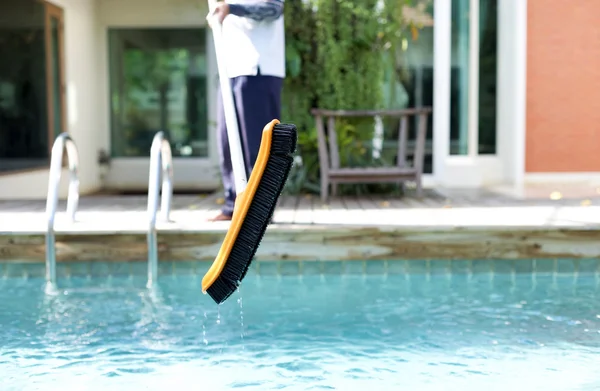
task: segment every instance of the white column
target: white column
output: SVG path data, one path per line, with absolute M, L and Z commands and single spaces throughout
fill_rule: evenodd
M 444 176 L 445 162 L 449 154 L 450 122 L 450 84 L 451 76 L 450 72 L 451 64 L 451 0 L 435 0 L 434 5 L 434 86 L 433 109 L 433 176 L 436 183 L 443 181 Z
M 523 184 L 525 169 L 526 103 L 527 41 L 527 0 L 500 0 L 498 4 L 498 77 L 497 81 L 498 105 L 497 126 L 498 154 L 504 168 L 503 177 L 504 183 L 518 187 Z
M 514 99 L 515 121 L 515 140 L 514 144 L 515 162 L 515 185 L 521 187 L 524 181 L 525 170 L 526 122 L 526 101 L 527 77 L 527 0 L 512 0 L 516 2 L 515 19 L 515 33 L 516 37 L 514 50 L 515 58 L 515 85 L 516 87 Z

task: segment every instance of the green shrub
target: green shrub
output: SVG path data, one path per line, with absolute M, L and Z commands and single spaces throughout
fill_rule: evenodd
M 282 120 L 296 124 L 299 130 L 298 152 L 302 163 L 295 164 L 285 191 L 292 193 L 312 192 L 318 193 L 320 189 L 317 138 L 314 118 L 310 112 L 310 108 L 335 109 L 382 109 L 388 102 L 384 102 L 384 88 L 394 79 L 399 80 L 402 76 L 399 65 L 402 60 L 402 41 L 411 34 L 414 39 L 418 28 L 413 22 L 405 20 L 402 11 L 404 6 L 414 6 L 428 0 L 388 0 L 381 2 L 374 0 L 298 0 L 285 2 L 286 30 L 286 68 L 287 72 L 282 99 Z M 359 166 L 390 165 L 390 160 L 372 158 L 373 118 L 355 118 L 336 121 L 341 164 L 345 166 Z M 362 192 L 388 190 L 391 186 L 349 186 L 339 189 L 343 192 L 350 190 Z M 389 99 L 394 99 L 392 87 Z

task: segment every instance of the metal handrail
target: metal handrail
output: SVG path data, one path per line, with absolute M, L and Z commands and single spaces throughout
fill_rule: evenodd
M 63 167 L 63 157 L 65 148 L 67 152 L 69 175 L 70 173 L 67 203 L 67 214 L 72 223 L 75 221 L 75 215 L 78 207 L 79 199 L 79 180 L 78 176 L 79 160 L 79 155 L 76 144 L 69 134 L 64 132 L 56 138 L 52 148 L 46 204 L 47 230 L 45 243 L 46 247 L 46 282 L 55 288 L 56 284 L 56 258 L 55 233 L 54 229 L 55 217 L 58 206 L 59 190 L 60 181 Z
M 147 287 L 151 287 L 156 282 L 158 265 L 158 252 L 156 224 L 158 204 L 160 174 L 162 170 L 161 211 L 161 219 L 169 222 L 172 199 L 173 187 L 173 173 L 172 156 L 170 144 L 165 138 L 163 131 L 159 131 L 154 135 L 150 153 L 149 183 L 148 188 L 148 201 L 147 210 L 149 218 L 149 226 L 147 235 L 148 253 L 148 278 Z

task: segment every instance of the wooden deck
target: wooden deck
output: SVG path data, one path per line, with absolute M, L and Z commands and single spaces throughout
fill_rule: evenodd
M 256 257 L 266 260 L 295 259 L 340 260 L 349 259 L 468 259 L 481 258 L 512 259 L 521 258 L 600 257 L 600 198 L 555 200 L 547 199 L 518 200 L 501 194 L 460 192 L 451 195 L 426 190 L 425 198 L 418 199 L 410 195 L 403 197 L 338 197 L 325 204 L 316 196 L 283 196 Z M 118 196 L 101 195 L 81 197 L 76 223 L 69 223 L 64 212 L 66 203 L 61 202 L 56 220 L 58 260 L 90 260 L 141 261 L 146 259 L 146 235 L 147 225 L 146 196 Z M 170 260 L 213 259 L 220 246 L 229 222 L 210 223 L 206 220 L 218 211 L 221 201 L 219 193 L 199 196 L 175 195 L 170 222 L 158 221 L 160 258 Z M 0 261 L 44 261 L 45 201 L 0 201 Z

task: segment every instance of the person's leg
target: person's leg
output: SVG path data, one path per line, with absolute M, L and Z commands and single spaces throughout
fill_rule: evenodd
M 249 178 L 258 154 L 264 126 L 272 120 L 280 118 L 281 106 L 280 100 L 283 80 L 274 76 L 241 76 L 231 80 L 239 127 L 242 147 L 247 174 Z M 226 220 L 231 218 L 236 195 L 229 145 L 221 95 L 219 93 L 218 108 L 218 135 L 222 174 L 225 191 L 225 203 L 220 214 L 212 220 Z
M 258 75 L 240 78 L 239 83 L 234 87 L 234 92 L 238 106 L 238 116 L 240 119 L 240 129 L 242 145 L 248 176 L 249 176 L 254 165 L 259 151 L 264 126 L 274 119 L 280 119 L 281 111 L 281 105 L 280 101 L 282 85 L 282 79 L 275 77 Z

